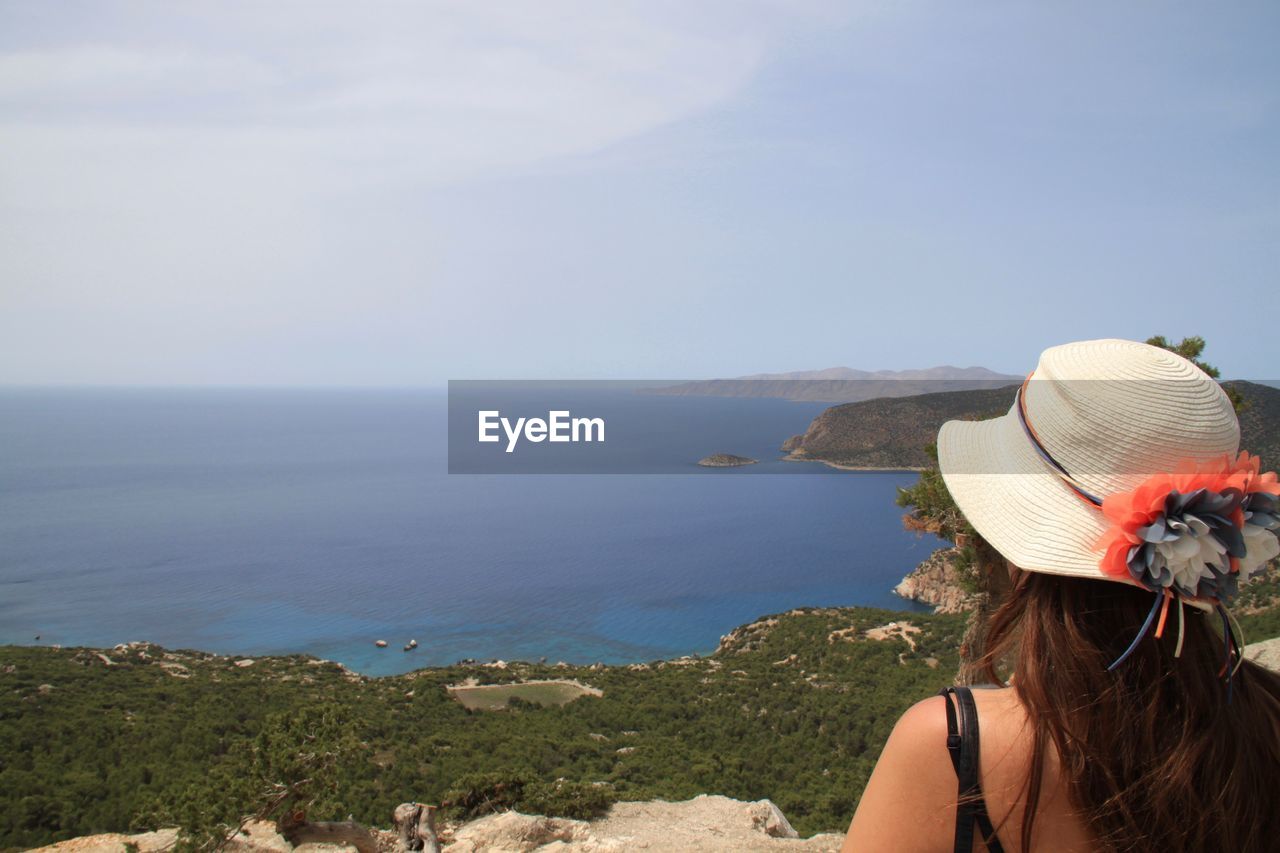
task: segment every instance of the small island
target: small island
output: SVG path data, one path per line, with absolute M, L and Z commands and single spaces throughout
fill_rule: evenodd
M 758 460 L 746 457 L 731 454 L 717 453 L 704 458 L 696 464 L 706 467 L 737 467 L 756 464 Z

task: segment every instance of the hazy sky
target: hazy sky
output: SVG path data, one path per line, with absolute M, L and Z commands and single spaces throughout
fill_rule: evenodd
M 1280 226 L 1280 4 L 1091 3 L 541 2 L 533 3 L 0 2 L 0 383 L 415 384 L 484 377 L 679 377 L 827 367 L 896 368 L 950 363 L 1024 372 L 1044 346 L 1085 337 L 1204 334 L 1209 358 L 1234 377 L 1275 378 Z

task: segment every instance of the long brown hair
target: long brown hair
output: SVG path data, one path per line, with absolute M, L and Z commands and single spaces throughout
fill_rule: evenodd
M 1236 673 L 1228 702 L 1227 686 L 1219 674 L 1226 651 L 1216 617 L 1187 606 L 1184 613 L 1185 636 L 1181 656 L 1176 658 L 1177 614 L 1172 612 L 1161 639 L 1149 635 L 1117 669 L 1106 671 L 1135 637 L 1150 609 L 1152 594 L 1125 584 L 1016 571 L 1013 589 L 989 622 L 985 654 L 978 666 L 984 677 L 997 683 L 1005 666 L 1014 669 L 1013 686 L 1028 714 L 1033 736 L 1021 836 L 1022 848 L 1029 851 L 1047 758 L 1052 746 L 1068 784 L 1069 798 L 1102 849 L 1114 851 L 1274 851 L 1280 843 L 1280 676 L 1246 660 Z

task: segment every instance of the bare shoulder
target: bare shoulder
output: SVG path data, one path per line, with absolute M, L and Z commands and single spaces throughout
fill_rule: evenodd
M 883 850 L 941 853 L 952 849 L 956 816 L 957 780 L 945 742 L 948 733 L 946 699 L 939 695 L 914 704 L 898 719 L 858 806 L 842 851 Z M 979 774 L 988 811 L 1006 850 L 1017 851 L 1025 805 L 1023 795 L 1033 738 L 1029 716 L 1013 688 L 980 688 L 971 691 L 978 711 L 980 739 Z M 1038 837 L 1054 839 L 1054 850 L 1095 850 L 1085 827 L 1068 802 L 1064 780 L 1060 778 L 1054 754 L 1046 755 L 1040 806 L 1036 823 Z
M 945 743 L 947 728 L 945 704 L 946 700 L 943 696 L 937 695 L 916 703 L 907 710 L 900 718 L 894 729 L 894 735 L 900 735 L 913 741 L 922 740 L 927 741 L 931 739 L 936 743 Z
M 1014 688 L 973 688 L 972 693 L 979 717 L 983 760 L 989 773 L 1010 759 L 1017 765 L 1030 755 L 1031 733 L 1027 711 Z
M 956 780 L 946 745 L 947 729 L 944 698 L 937 696 L 914 704 L 898 720 L 888 740 L 860 801 L 845 843 L 844 851 L 888 849 L 904 851 L 948 851 L 952 842 L 955 811 Z
M 947 745 L 948 726 L 945 697 L 934 696 L 914 704 L 900 717 L 891 734 L 882 757 L 902 767 L 922 789 L 922 793 L 930 793 L 929 802 L 944 806 L 954 805 L 956 778 Z
M 1022 735 L 1027 723 L 1026 711 L 1013 688 L 981 688 L 971 690 L 977 708 L 983 734 L 992 736 L 994 740 L 1015 740 Z M 894 731 L 902 730 L 904 736 L 930 743 L 944 743 L 947 733 L 946 698 L 938 695 L 914 704 L 902 717 Z

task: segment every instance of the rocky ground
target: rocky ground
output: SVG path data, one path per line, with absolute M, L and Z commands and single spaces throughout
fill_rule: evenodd
M 757 851 L 838 851 L 843 836 L 828 833 L 801 840 L 783 814 L 768 800 L 744 802 L 721 796 L 703 795 L 684 802 L 649 801 L 616 803 L 605 816 L 593 821 L 550 818 L 509 811 L 491 815 L 456 826 L 441 828 L 443 853 L 525 853 L 529 851 L 600 853 L 635 850 L 746 853 Z M 176 829 L 134 835 L 109 834 L 78 838 L 40 849 L 49 853 L 125 853 L 132 848 L 140 853 L 156 853 L 170 849 L 178 839 Z M 272 823 L 252 822 L 223 849 L 231 853 L 283 853 L 287 851 L 322 851 L 357 850 L 353 847 L 310 843 L 294 847 L 276 832 Z M 380 851 L 399 850 L 396 834 L 382 830 L 375 833 Z
M 1280 672 L 1280 637 L 1255 643 L 1246 646 L 1244 651 L 1246 657 L 1276 672 Z

